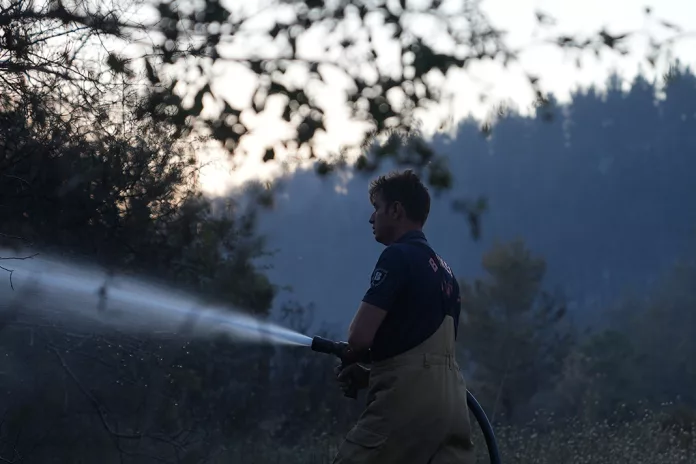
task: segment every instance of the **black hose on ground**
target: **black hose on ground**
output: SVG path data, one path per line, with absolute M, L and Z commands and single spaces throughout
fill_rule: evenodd
M 501 464 L 501 461 L 496 439 L 492 426 L 486 415 L 484 410 L 471 392 L 467 389 L 467 401 L 468 409 L 471 411 L 479 425 L 483 433 L 490 459 L 490 464 Z

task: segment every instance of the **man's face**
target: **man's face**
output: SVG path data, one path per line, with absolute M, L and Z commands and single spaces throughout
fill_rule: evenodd
M 393 236 L 396 228 L 396 219 L 390 210 L 389 206 L 383 198 L 381 194 L 377 193 L 374 198 L 373 207 L 374 205 L 374 211 L 371 216 L 369 221 L 372 225 L 374 237 L 376 241 L 385 245 L 389 245 L 394 240 Z

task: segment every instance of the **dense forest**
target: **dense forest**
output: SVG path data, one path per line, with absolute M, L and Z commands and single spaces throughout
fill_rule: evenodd
M 636 463 L 693 462 L 695 449 L 696 372 L 691 361 L 696 352 L 693 334 L 696 272 L 693 230 L 696 221 L 694 172 L 696 75 L 677 63 L 659 87 L 638 77 L 625 92 L 616 76 L 605 91 L 579 91 L 561 106 L 550 96 L 531 117 L 507 109 L 482 134 L 480 121 L 461 121 L 454 136 L 439 134 L 426 144 L 448 160 L 454 187 L 437 194 L 426 234 L 459 275 L 464 293 L 460 360 L 470 386 L 495 423 L 505 462 L 617 462 L 631 456 Z M 29 259 L 26 249 L 94 262 L 113 272 L 147 275 L 215 302 L 224 302 L 261 318 L 273 318 L 304 333 L 341 337 L 364 288 L 379 250 L 368 232 L 367 181 L 377 173 L 349 169 L 318 178 L 314 170 L 298 170 L 278 179 L 272 202 L 259 190 L 213 199 L 201 195 L 194 152 L 214 139 L 233 147 L 247 130 L 239 121 L 240 111 L 228 105 L 208 136 L 192 132 L 189 122 L 200 115 L 207 90 L 194 95 L 187 111 L 147 60 L 140 72 L 153 85 L 148 94 L 134 82 L 129 60 L 110 52 L 94 59 L 109 64 L 103 74 L 80 54 L 81 46 L 50 48 L 46 44 L 70 25 L 71 45 L 127 37 L 123 10 L 110 13 L 68 8 L 62 3 L 0 2 L 0 274 L 11 293 L 13 259 Z M 333 379 L 333 360 L 293 348 L 240 345 L 229 339 L 192 340 L 83 330 L 40 317 L 17 300 L 0 301 L 0 461 L 16 463 L 78 463 L 325 462 L 360 411 L 361 401 L 345 400 Z M 195 59 L 215 48 L 220 38 L 211 25 L 232 20 L 215 1 L 207 1 L 204 12 L 183 21 L 166 3 L 159 4 L 165 41 L 154 49 L 164 64 L 173 65 L 188 50 Z M 290 94 L 288 120 L 301 116 L 299 138 L 309 143 L 320 119 L 305 93 L 282 87 L 273 59 L 249 60 L 268 92 Z M 430 49 L 420 44 L 416 78 L 433 69 L 463 65 L 463 58 L 421 56 Z M 462 211 L 461 200 L 480 198 L 487 205 L 480 220 L 480 240 L 472 238 L 471 216 Z M 383 97 L 355 97 L 354 108 L 369 107 L 376 126 L 385 124 Z M 191 31 L 209 34 L 197 50 L 180 37 Z M 499 46 L 497 34 L 476 17 L 485 38 Z M 299 8 L 298 20 L 305 29 L 315 10 Z M 470 44 L 472 56 L 484 56 L 490 42 Z M 267 32 L 275 36 L 292 28 L 291 22 Z M 619 39 L 604 34 L 601 42 L 611 48 Z M 376 1 L 390 23 L 399 19 Z M 356 78 L 359 94 L 372 87 Z M 344 12 L 325 10 L 327 18 Z M 377 171 L 393 167 L 386 161 Z

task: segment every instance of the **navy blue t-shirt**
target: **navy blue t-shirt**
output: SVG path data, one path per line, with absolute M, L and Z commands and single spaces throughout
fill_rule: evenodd
M 370 286 L 362 301 L 387 311 L 387 316 L 376 333 L 371 352 L 373 361 L 379 361 L 402 353 L 420 344 L 432 335 L 440 326 L 446 315 L 451 315 L 455 321 L 455 332 L 458 326 L 461 300 L 458 282 L 446 262 L 432 250 L 421 231 L 410 231 L 382 252 L 371 276 Z

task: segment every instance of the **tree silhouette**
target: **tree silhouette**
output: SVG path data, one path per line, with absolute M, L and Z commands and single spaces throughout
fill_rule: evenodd
M 124 103 L 116 117 L 90 127 L 91 107 L 74 107 L 69 120 L 56 110 L 51 95 L 21 96 L 0 109 L 0 195 L 3 199 L 0 220 L 8 235 L 21 237 L 39 251 L 82 258 L 105 266 L 110 271 L 143 274 L 196 293 L 207 301 L 228 303 L 263 318 L 267 317 L 277 289 L 253 262 L 264 253 L 264 243 L 256 234 L 255 215 L 238 204 L 214 205 L 199 194 L 195 180 L 197 166 L 191 163 L 187 147 L 166 125 L 135 117 L 131 107 L 137 97 L 126 88 L 120 99 Z M 3 299 L 0 350 L 9 366 L 33 366 L 29 369 L 14 369 L 0 380 L 1 387 L 13 392 L 13 401 L 2 412 L 4 420 L 0 433 L 0 458 L 12 460 L 16 454 L 29 461 L 51 462 L 56 454 L 63 460 L 107 460 L 109 453 L 124 459 L 147 459 L 173 463 L 185 456 L 196 463 L 214 454 L 215 434 L 235 434 L 264 401 L 269 389 L 271 354 L 266 346 L 244 351 L 227 340 L 184 341 L 174 336 L 135 337 L 114 330 L 88 331 L 28 310 L 38 304 L 22 293 L 18 299 Z M 247 395 L 245 379 L 255 385 L 257 395 Z M 238 373 L 237 384 L 230 380 L 231 373 Z M 59 385 L 52 381 L 57 378 L 65 380 Z
M 269 146 L 263 159 L 271 160 L 280 148 L 293 155 L 313 157 L 316 153 L 315 135 L 326 130 L 327 106 L 318 93 L 333 81 L 332 74 L 343 80 L 343 104 L 351 119 L 364 125 L 366 140 L 390 130 L 412 131 L 417 125 L 414 110 L 425 108 L 444 97 L 442 83 L 436 76 L 446 77 L 452 68 L 465 68 L 473 62 L 492 60 L 506 65 L 517 62 L 521 51 L 507 45 L 503 32 L 494 28 L 475 2 L 462 2 L 452 6 L 436 0 L 423 3 L 352 0 L 291 2 L 276 0 L 253 10 L 247 5 L 223 6 L 218 0 L 209 0 L 195 5 L 156 1 L 147 8 L 137 3 L 115 6 L 108 3 L 54 0 L 41 4 L 4 0 L 0 9 L 3 47 L 0 69 L 4 85 L 22 92 L 36 88 L 60 90 L 68 82 L 73 94 L 106 85 L 102 77 L 106 70 L 132 82 L 149 81 L 140 114 L 174 126 L 178 136 L 199 129 L 240 157 L 242 139 L 254 132 L 247 118 L 264 113 L 271 98 L 278 96 L 283 104 L 282 119 L 294 132 L 278 146 Z M 584 52 L 629 54 L 625 41 L 639 32 L 612 33 L 602 30 L 583 38 L 554 33 L 551 17 L 537 12 L 539 27 L 548 32 L 541 41 L 576 55 L 580 63 Z M 254 94 L 249 105 L 237 108 L 213 90 L 214 64 L 221 63 L 255 76 Z M 663 42 L 651 37 L 651 63 L 685 33 L 668 23 L 659 22 L 673 31 Z M 536 76 L 527 76 L 541 108 L 549 101 Z M 118 54 L 110 43 L 141 46 L 143 53 Z M 394 47 L 398 64 L 388 68 L 384 63 L 386 46 Z M 218 113 L 207 117 L 202 110 L 206 100 L 222 106 Z M 432 156 L 424 152 L 418 163 L 427 164 Z M 359 161 L 358 166 L 368 166 L 378 158 Z M 95 56 L 108 68 L 98 66 Z
M 512 420 L 516 409 L 525 404 L 538 392 L 552 384 L 568 349 L 569 335 L 563 332 L 560 324 L 565 314 L 565 307 L 552 295 L 542 290 L 541 285 L 545 271 L 544 260 L 533 256 L 520 240 L 504 245 L 500 244 L 489 251 L 483 258 L 483 266 L 488 275 L 487 280 L 477 280 L 472 284 L 462 283 L 462 310 L 461 339 L 469 360 L 475 367 L 474 376 L 494 418 L 499 414 L 505 419 Z

